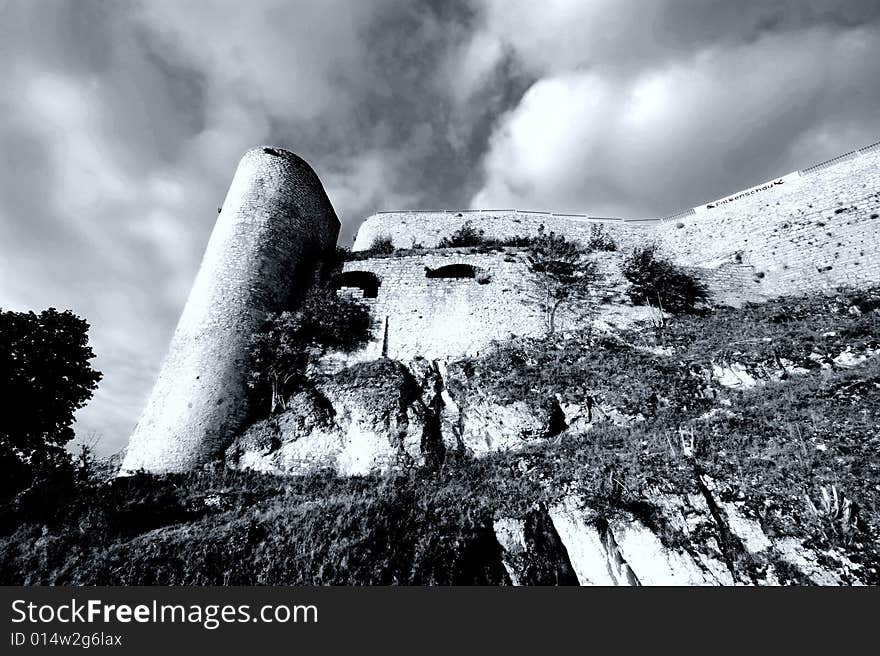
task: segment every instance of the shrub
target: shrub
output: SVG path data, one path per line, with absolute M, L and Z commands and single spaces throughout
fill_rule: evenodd
M 592 251 L 601 251 L 612 252 L 617 251 L 618 247 L 616 242 L 607 230 L 604 225 L 596 223 L 591 226 L 590 235 L 589 239 L 587 243 L 587 248 Z
M 372 241 L 369 250 L 372 254 L 392 254 L 396 249 L 394 245 L 392 237 L 388 235 L 377 235 Z
M 621 267 L 622 274 L 631 284 L 628 292 L 631 299 L 635 304 L 657 305 L 662 310 L 677 314 L 694 312 L 698 306 L 707 302 L 709 297 L 706 284 L 669 261 L 658 256 L 656 245 L 635 248 L 624 260 Z
M 260 402 L 268 401 L 270 412 L 286 406 L 285 399 L 303 382 L 308 364 L 330 351 L 350 353 L 366 345 L 372 337 L 373 319 L 370 308 L 354 299 L 338 295 L 331 287 L 319 282 L 308 292 L 301 305 L 295 310 L 275 314 L 269 317 L 262 330 L 253 337 L 251 345 L 252 368 L 249 375 L 249 385 Z
M 444 237 L 438 244 L 438 248 L 455 247 L 472 247 L 486 244 L 487 240 L 484 235 L 484 230 L 475 228 L 469 219 L 457 230 L 449 237 Z
M 534 238 L 530 236 L 525 236 L 518 235 L 491 242 L 491 245 L 505 247 L 529 247 L 533 242 Z

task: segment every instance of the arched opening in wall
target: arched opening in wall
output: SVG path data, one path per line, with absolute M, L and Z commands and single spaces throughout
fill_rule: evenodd
M 352 287 L 361 289 L 365 298 L 376 298 L 378 294 L 378 289 L 381 285 L 381 281 L 378 276 L 374 273 L 366 271 L 347 271 L 334 276 L 331 282 L 331 286 L 335 291 L 343 287 Z
M 450 264 L 434 269 L 425 266 L 426 278 L 451 278 L 455 279 L 470 278 L 475 278 L 478 272 L 477 268 L 471 265 L 458 263 L 460 264 Z

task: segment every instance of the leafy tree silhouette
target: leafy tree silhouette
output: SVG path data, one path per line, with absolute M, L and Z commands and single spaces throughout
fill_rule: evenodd
M 103 374 L 91 368 L 90 360 L 95 356 L 88 342 L 88 323 L 71 312 L 50 308 L 38 314 L 31 312 L 0 311 L 0 462 L 5 475 L 0 478 L 0 498 L 7 498 L 33 483 L 37 473 L 55 465 L 67 464 L 70 458 L 63 447 L 74 437 L 73 423 L 75 411 L 83 407 L 92 396 Z
M 692 313 L 697 311 L 699 306 L 708 302 L 709 294 L 707 286 L 700 280 L 659 255 L 657 245 L 634 248 L 623 261 L 621 267 L 622 274 L 631 284 L 628 292 L 631 299 L 635 304 L 656 305 L 659 309 L 675 314 Z
M 532 296 L 543 311 L 548 334 L 555 332 L 557 311 L 564 305 L 585 304 L 590 312 L 594 309 L 591 302 L 592 293 L 601 276 L 594 262 L 588 258 L 589 249 L 578 241 L 570 240 L 553 232 L 545 233 L 541 225 L 538 235 L 530 240 L 528 257 L 530 270 L 534 276 L 535 289 Z

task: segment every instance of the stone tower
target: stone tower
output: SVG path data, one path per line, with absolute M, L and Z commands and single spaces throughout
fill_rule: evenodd
M 269 314 L 293 303 L 312 278 L 317 260 L 335 246 L 340 224 L 317 175 L 306 162 L 291 152 L 272 148 L 254 148 L 242 157 L 220 212 L 196 278 L 147 405 L 131 437 L 122 468 L 123 473 L 142 469 L 153 472 L 184 471 L 204 463 L 222 451 L 248 416 L 246 379 L 248 341 Z

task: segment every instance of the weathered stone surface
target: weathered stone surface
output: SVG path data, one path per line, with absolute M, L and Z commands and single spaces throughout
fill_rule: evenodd
M 564 426 L 563 413 L 557 404 L 549 403 L 542 407 L 521 401 L 505 404 L 495 403 L 485 400 L 481 400 L 466 407 L 460 438 L 464 447 L 468 453 L 478 457 L 493 452 L 520 448 L 530 441 L 551 437 L 559 433 Z
M 436 248 L 443 238 L 448 237 L 468 221 L 477 229 L 482 229 L 486 238 L 502 239 L 517 236 L 535 236 L 543 226 L 545 232 L 551 231 L 587 243 L 594 225 L 601 225 L 623 246 L 642 241 L 655 223 L 570 215 L 555 214 L 548 212 L 530 212 L 500 209 L 493 210 L 411 211 L 383 212 L 371 215 L 364 220 L 355 238 L 352 250 L 359 251 L 367 250 L 376 237 L 391 237 L 396 248 L 404 249 L 421 246 L 425 248 Z
M 739 285 L 743 293 L 765 297 L 832 289 L 842 285 L 856 286 L 880 281 L 880 258 L 877 251 L 880 232 L 880 148 L 805 175 L 785 176 L 785 183 L 724 203 L 683 219 L 684 227 L 678 228 L 670 221 L 657 228 L 657 238 L 662 248 L 679 264 L 716 270 L 720 276 L 723 267 L 734 271 L 737 264 L 752 267 L 757 277 L 753 280 L 743 279 Z
M 242 433 L 227 450 L 227 463 L 233 466 L 270 472 L 299 474 L 327 468 L 343 475 L 357 475 L 403 467 L 423 466 L 441 446 L 431 442 L 440 435 L 429 435 L 425 399 L 430 400 L 433 390 L 421 388 L 408 369 L 396 361 L 387 360 L 369 364 L 356 376 L 341 374 L 322 381 L 313 389 L 300 392 L 289 400 L 287 410 L 257 423 Z
M 658 491 L 646 497 L 644 510 L 650 508 L 653 516 L 652 527 L 631 513 L 619 509 L 610 514 L 602 514 L 576 495 L 568 495 L 549 509 L 549 516 L 581 585 L 769 585 L 810 583 L 817 585 L 860 585 L 860 567 L 835 550 L 818 551 L 793 536 L 769 537 L 756 519 L 749 517 L 738 503 L 720 500 L 713 481 L 704 481 L 701 494 L 677 495 Z M 496 525 L 496 534 L 505 554 L 505 567 L 516 574 L 515 563 L 535 557 L 526 545 L 525 521 L 511 521 Z
M 578 580 L 567 553 L 546 509 L 540 505 L 533 508 L 524 518 L 512 518 L 508 517 L 496 519 L 493 526 L 497 540 L 502 549 L 502 563 L 513 585 L 578 585 Z
M 372 342 L 351 360 L 376 358 L 384 355 L 401 360 L 423 357 L 433 360 L 485 352 L 493 341 L 506 341 L 512 336 L 541 336 L 547 331 L 544 314 L 536 300 L 539 296 L 529 266 L 527 253 L 520 249 L 508 249 L 486 253 L 467 248 L 453 248 L 419 254 L 346 262 L 343 271 L 370 273 L 382 281 L 376 297 L 365 297 L 361 289 L 344 287 L 339 293 L 351 295 L 371 308 L 377 320 Z M 596 253 L 591 256 L 604 276 L 595 291 L 595 298 L 621 300 L 626 283 L 620 274 L 618 257 L 608 253 Z M 581 308 L 561 306 L 556 323 L 559 331 L 583 329 L 587 314 Z M 484 274 L 486 278 L 449 278 L 427 277 L 426 270 L 437 270 L 451 265 L 467 265 Z M 600 310 L 600 318 L 615 324 L 622 323 L 623 315 L 618 306 L 606 302 Z
M 359 474 L 396 468 L 440 464 L 451 454 L 479 457 L 494 452 L 517 449 L 530 442 L 554 436 L 565 428 L 565 415 L 554 398 L 542 403 L 516 402 L 504 405 L 484 398 L 460 407 L 446 388 L 444 377 L 450 376 L 442 363 L 419 359 L 405 365 L 393 360 L 386 359 L 357 365 L 352 369 L 363 373 L 352 375 L 345 370 L 318 382 L 314 389 L 300 392 L 289 400 L 287 410 L 255 424 L 238 436 L 226 452 L 227 462 L 237 467 L 284 473 L 304 473 L 327 467 L 341 474 Z

